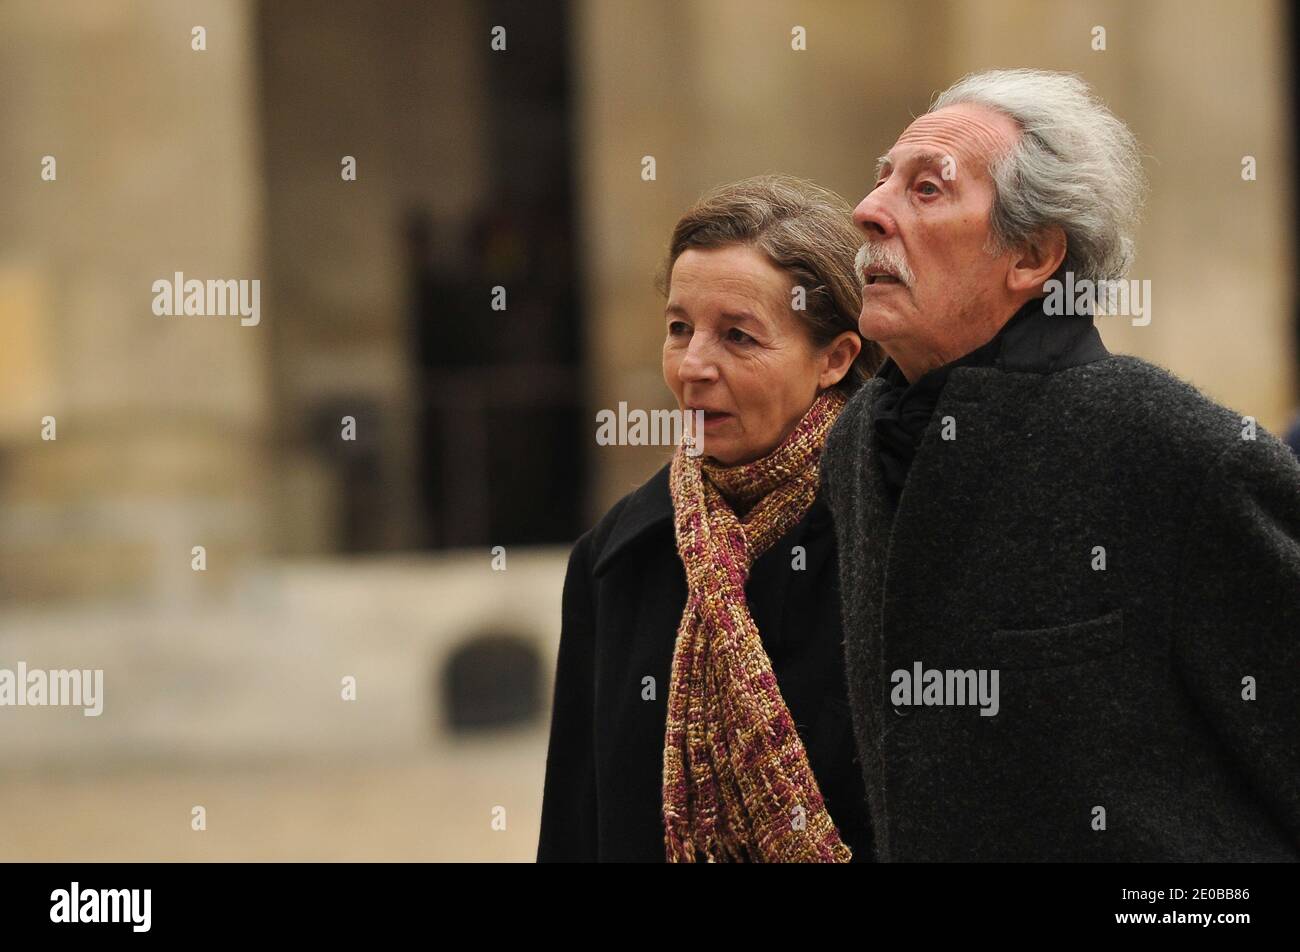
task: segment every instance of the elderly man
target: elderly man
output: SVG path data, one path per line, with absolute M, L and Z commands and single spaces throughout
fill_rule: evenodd
M 1134 136 L 1073 76 L 1018 69 L 971 75 L 940 95 L 881 159 L 874 187 L 854 212 L 867 241 L 858 257 L 865 294 L 859 329 L 889 354 L 880 374 L 850 401 L 827 442 L 821 469 L 838 534 L 849 690 L 857 745 L 879 860 L 1297 860 L 1300 851 L 1300 467 L 1281 441 L 1154 365 L 1105 350 L 1090 314 L 1062 314 L 1043 303 L 1053 279 L 1106 283 L 1126 274 L 1143 186 Z

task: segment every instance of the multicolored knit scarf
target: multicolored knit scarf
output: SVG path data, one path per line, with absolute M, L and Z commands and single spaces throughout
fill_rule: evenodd
M 804 748 L 747 605 L 745 586 L 753 561 L 804 518 L 818 491 L 818 462 L 827 432 L 847 401 L 839 390 L 822 391 L 793 432 L 767 457 L 727 468 L 687 454 L 685 441 L 672 460 L 670 475 L 678 550 L 687 574 L 688 598 L 678 631 L 672 667 L 664 750 L 663 809 L 667 861 L 846 862 L 852 857 L 827 811 Z

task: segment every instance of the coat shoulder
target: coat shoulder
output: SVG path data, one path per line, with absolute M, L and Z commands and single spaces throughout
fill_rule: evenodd
M 617 556 L 630 549 L 633 543 L 661 524 L 671 525 L 673 513 L 669 482 L 670 463 L 665 463 L 656 473 L 640 486 L 620 498 L 575 544 L 575 551 L 582 550 L 593 573 L 600 576 Z
M 1198 388 L 1165 369 L 1136 357 L 1117 355 L 1046 377 L 1043 398 L 1066 416 L 1076 436 L 1092 437 L 1098 444 L 1156 453 L 1172 452 L 1177 456 L 1201 460 L 1208 470 L 1225 453 L 1243 440 L 1243 430 L 1249 426 L 1248 417 L 1211 399 Z M 1258 427 L 1259 440 L 1277 442 L 1275 437 Z
M 834 505 L 833 487 L 837 480 L 842 481 L 851 475 L 852 463 L 857 455 L 865 437 L 865 428 L 870 424 L 873 405 L 876 397 L 885 382 L 880 377 L 870 379 L 851 396 L 828 432 L 819 463 L 820 491 Z

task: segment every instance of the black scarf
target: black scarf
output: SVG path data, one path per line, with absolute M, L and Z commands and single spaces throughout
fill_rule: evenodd
M 892 502 L 896 505 L 916 451 L 927 428 L 950 372 L 959 366 L 994 367 L 1005 372 L 1047 374 L 1100 359 L 1109 355 L 1090 316 L 1048 316 L 1043 310 L 1041 297 L 1025 303 L 988 343 L 946 365 L 932 369 L 910 384 L 892 358 L 887 359 L 877 374 L 888 382 L 876 397 L 873 408 L 877 455 Z

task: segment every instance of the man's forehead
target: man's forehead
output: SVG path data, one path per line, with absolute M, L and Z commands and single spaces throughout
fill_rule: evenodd
M 961 158 L 987 160 L 1008 150 L 1019 134 L 1015 121 L 1003 114 L 984 107 L 962 104 L 926 114 L 918 118 L 904 131 L 890 151 L 890 157 L 896 163 L 903 153 L 922 152 L 950 153 Z

